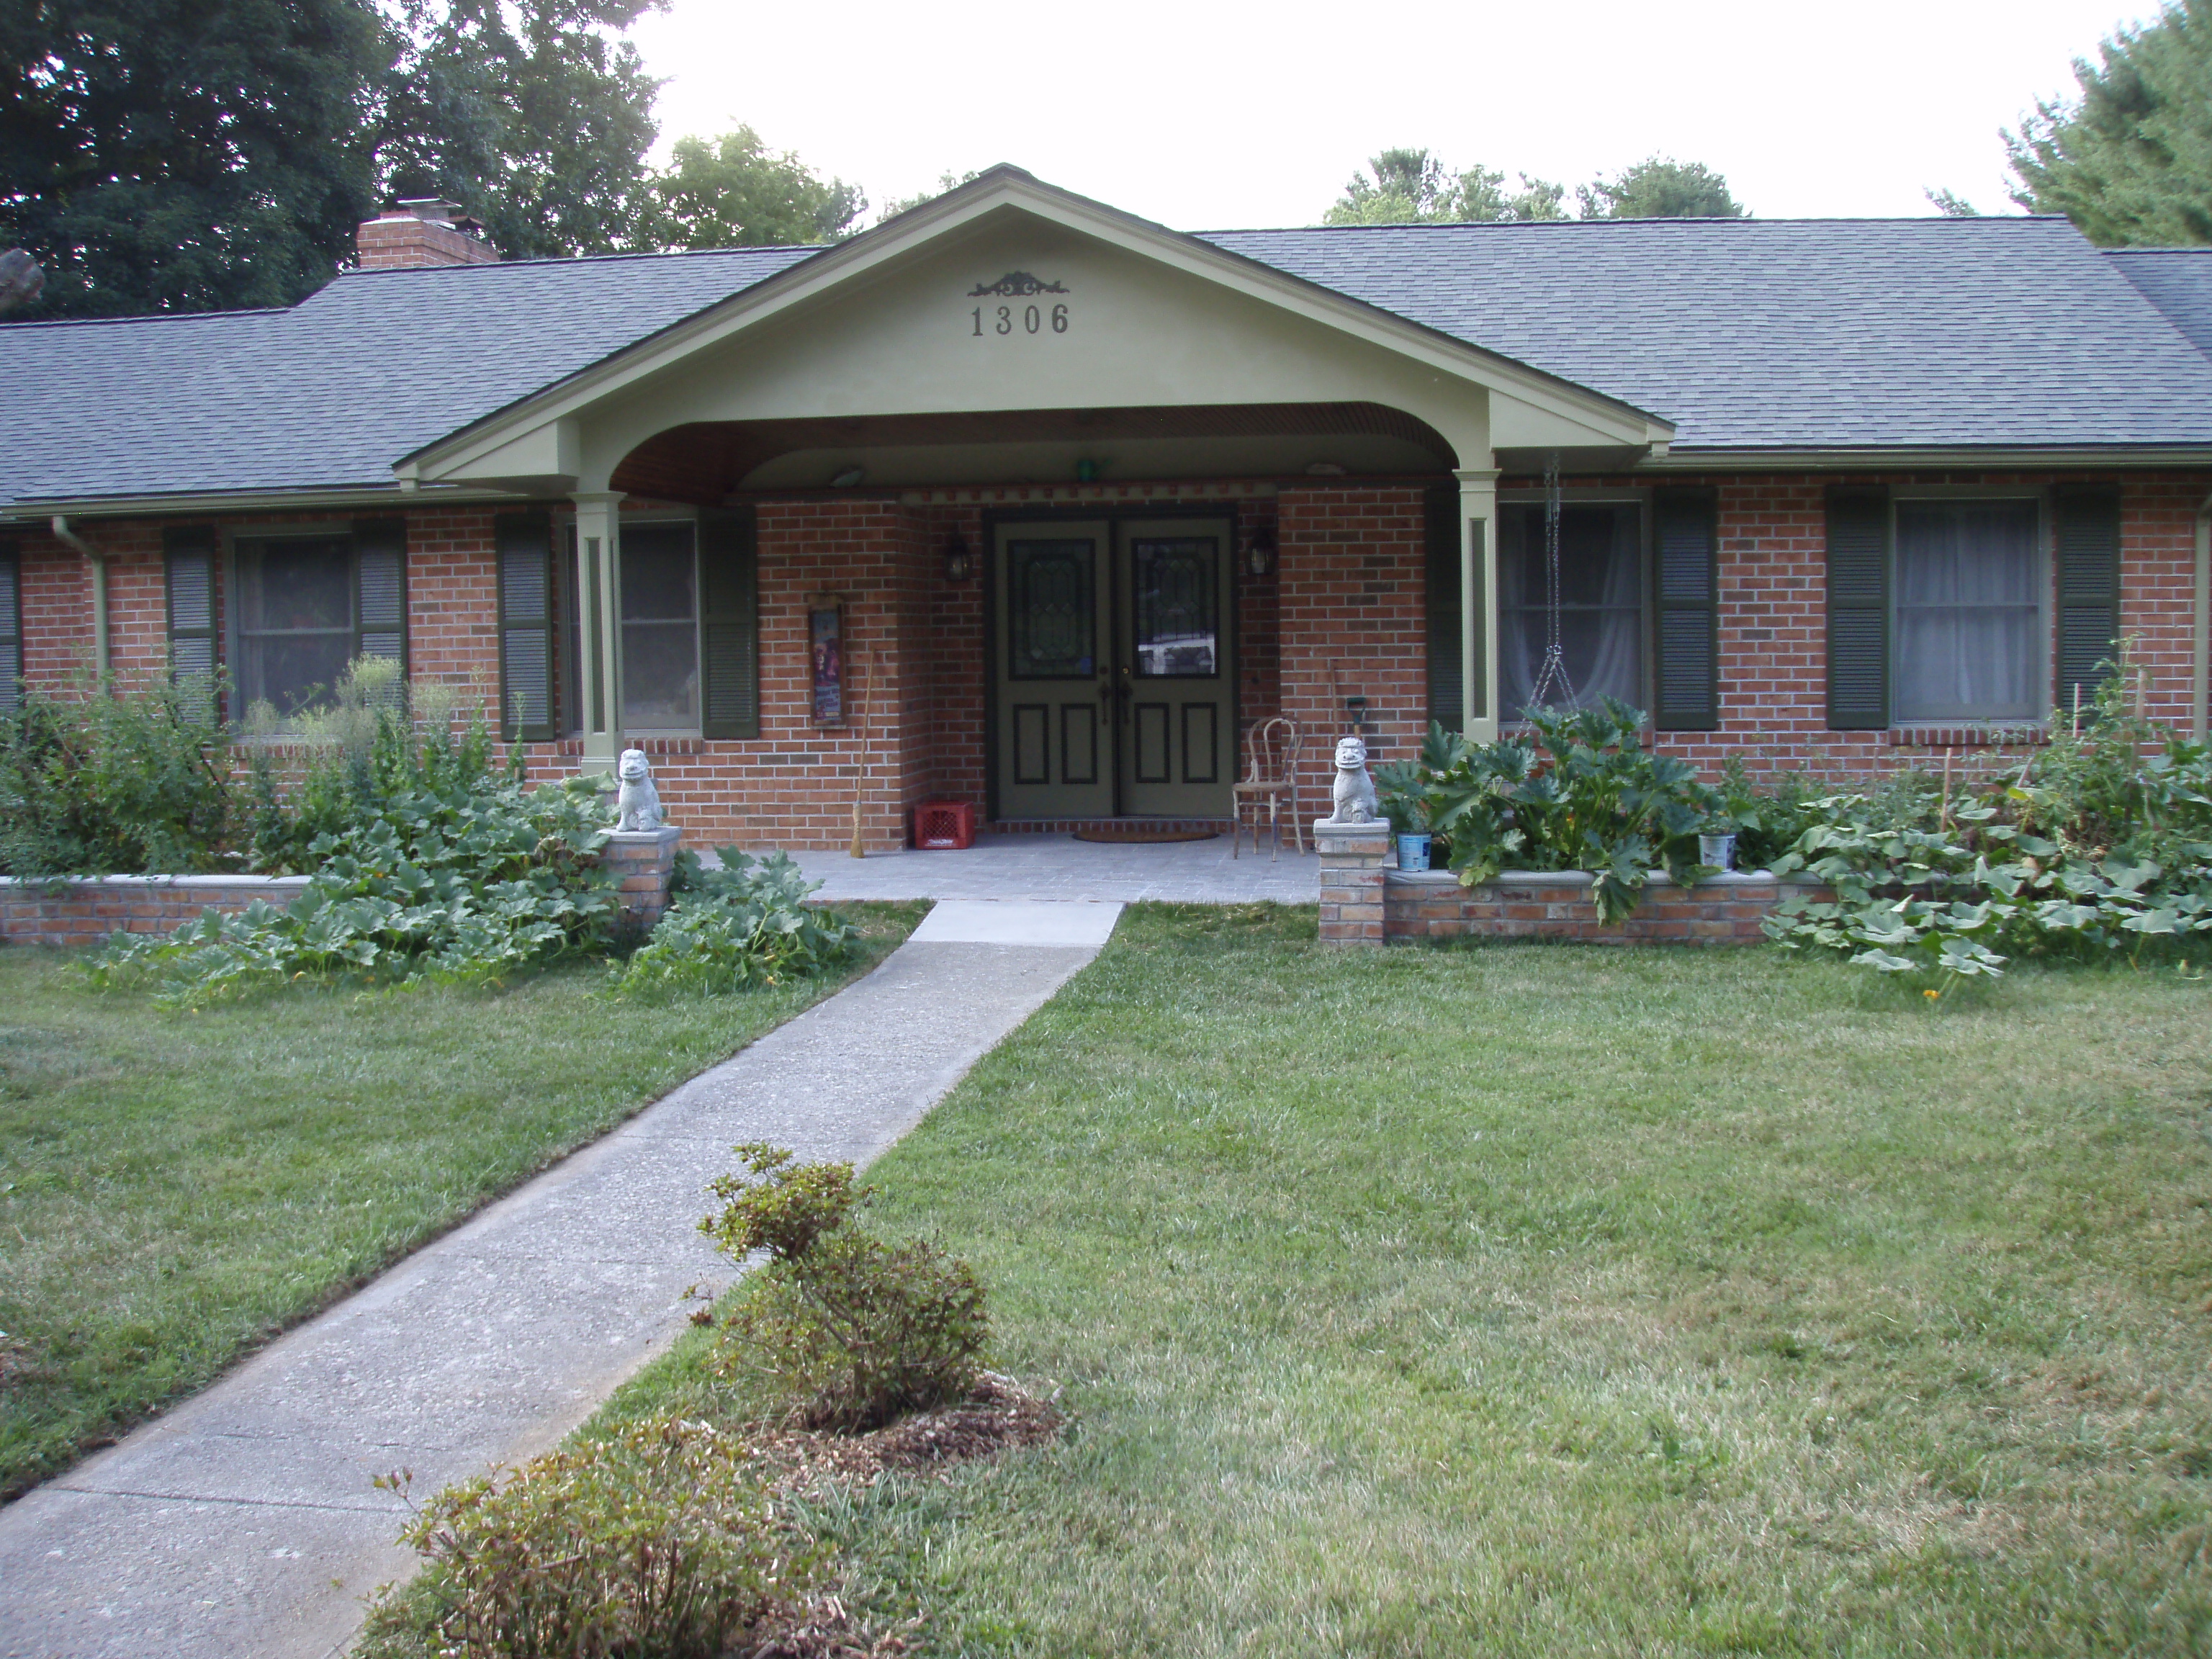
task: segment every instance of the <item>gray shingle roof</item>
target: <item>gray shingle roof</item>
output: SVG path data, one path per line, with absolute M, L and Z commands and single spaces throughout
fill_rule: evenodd
M 1677 447 L 2212 446 L 2212 285 L 2204 255 L 2101 255 L 2061 219 L 1622 222 L 1218 232 L 1205 240 L 1663 416 L 1678 424 Z M 0 454 L 0 501 L 388 486 L 394 460 L 787 268 L 811 249 L 741 249 L 711 252 L 347 274 L 293 310 L 0 327 L 0 384 L 20 392 Z
M 0 326 L 0 385 L 27 389 L 0 449 L 0 500 L 392 485 L 393 461 L 411 451 L 776 272 L 808 251 L 773 249 L 347 273 L 291 310 Z
M 2212 356 L 2212 248 L 2143 249 L 2106 249 L 2106 258 L 2115 264 L 2130 282 L 2200 351 Z
M 2117 269 L 2062 218 L 1931 218 L 1892 221 L 1632 221 L 1216 233 L 1206 240 L 1620 398 L 1677 422 L 1677 448 L 1969 446 L 2159 446 L 2212 443 L 2212 362 L 2179 340 Z

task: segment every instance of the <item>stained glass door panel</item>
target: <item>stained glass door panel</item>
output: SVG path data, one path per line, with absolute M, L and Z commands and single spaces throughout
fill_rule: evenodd
M 998 816 L 1008 819 L 1105 817 L 1113 814 L 1111 676 L 1105 671 L 1111 594 L 1103 566 L 1110 539 L 1104 524 L 1002 525 L 997 532 L 993 636 L 995 654 Z
M 1117 580 L 1119 670 L 1128 690 L 1119 732 L 1121 811 L 1130 816 L 1229 817 L 1237 757 L 1232 629 L 1230 625 L 1231 527 L 1226 521 L 1179 520 L 1120 526 Z

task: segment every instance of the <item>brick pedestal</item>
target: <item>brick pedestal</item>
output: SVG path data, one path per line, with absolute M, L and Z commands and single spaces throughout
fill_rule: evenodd
M 636 936 L 649 933 L 668 906 L 675 858 L 682 831 L 673 826 L 649 831 L 614 831 L 602 848 L 602 859 L 618 880 L 618 931 Z
M 1323 942 L 1381 945 L 1385 939 L 1385 860 L 1391 842 L 1388 821 L 1351 824 L 1322 818 L 1313 824 L 1313 833 L 1321 863 L 1319 936 Z

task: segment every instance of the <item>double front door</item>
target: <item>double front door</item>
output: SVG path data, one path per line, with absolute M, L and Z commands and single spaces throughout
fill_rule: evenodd
M 994 532 L 995 577 L 991 648 L 994 653 L 997 813 L 1000 819 L 1142 817 L 1229 817 L 1237 756 L 1230 521 L 1176 518 L 1153 521 L 1002 523 Z

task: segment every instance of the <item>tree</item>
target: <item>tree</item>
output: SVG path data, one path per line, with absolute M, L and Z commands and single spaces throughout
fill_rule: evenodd
M 1456 173 L 1424 149 L 1388 149 L 1370 160 L 1368 173 L 1357 174 L 1347 183 L 1344 195 L 1326 212 L 1323 222 L 1333 225 L 1369 225 L 1560 219 L 1565 187 L 1520 175 L 1521 191 L 1509 195 L 1503 187 L 1504 174 L 1476 165 Z
M 365 123 L 371 86 L 392 62 L 391 38 L 363 0 L 235 0 L 213 7 L 191 0 L 18 0 L 0 8 L 0 247 L 21 243 L 46 270 L 45 292 L 26 311 L 41 318 L 288 305 L 328 281 L 360 221 L 374 208 L 374 158 Z
M 881 209 L 879 223 L 934 200 L 939 197 L 972 181 L 981 175 L 978 169 L 959 173 L 948 170 L 941 173 L 937 189 L 906 198 L 894 198 Z
M 1626 169 L 1613 180 L 1599 179 L 1577 190 L 1578 208 L 1582 218 L 1739 218 L 1749 216 L 1747 210 L 1733 199 L 1723 177 L 1701 164 L 1680 162 L 1656 154 Z
M 792 153 L 771 153 L 750 126 L 742 126 L 714 142 L 690 136 L 673 145 L 670 167 L 652 179 L 644 232 L 649 241 L 671 249 L 776 245 L 811 245 L 839 240 L 854 234 L 868 204 L 859 188 L 836 179 L 823 179 Z
M 398 28 L 403 46 L 389 82 L 378 137 L 383 193 L 387 199 L 440 195 L 459 202 L 484 225 L 489 240 L 507 258 L 556 257 L 621 251 L 638 245 L 651 204 L 645 155 L 658 131 L 651 112 L 660 83 L 646 73 L 635 45 L 619 36 L 646 11 L 665 9 L 666 0 L 404 0 Z
M 1923 190 L 1923 195 L 1942 216 L 1966 218 L 1981 216 L 1980 210 L 1949 188 Z
M 2100 46 L 2100 63 L 2075 62 L 2078 98 L 2040 100 L 2017 131 L 2002 134 L 2017 185 L 2011 198 L 2030 211 L 2064 213 L 2091 240 L 2105 245 L 2212 243 L 2212 0 L 2179 0 L 2166 5 L 2155 22 L 2120 31 Z

